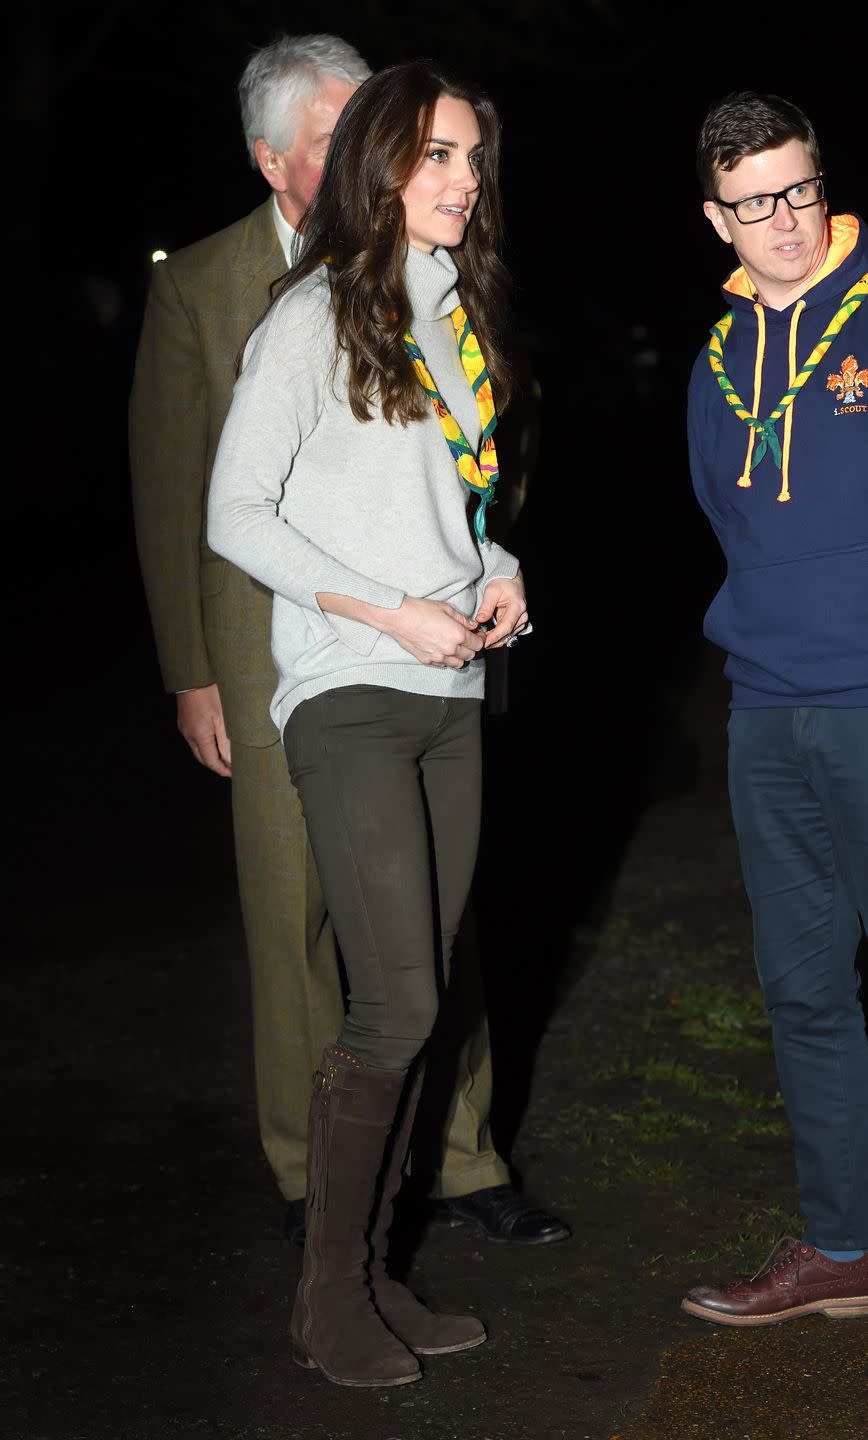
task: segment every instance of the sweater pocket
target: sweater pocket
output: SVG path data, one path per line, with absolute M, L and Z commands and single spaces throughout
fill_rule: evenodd
M 798 701 L 800 697 L 839 694 L 868 687 L 868 546 L 859 545 L 836 551 L 740 570 L 731 570 L 706 616 L 704 629 L 707 638 L 728 652 L 727 675 L 736 683 L 780 699 Z

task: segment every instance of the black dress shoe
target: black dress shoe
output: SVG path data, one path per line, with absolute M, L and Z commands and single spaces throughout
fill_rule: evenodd
M 502 1184 L 436 1202 L 434 1219 L 437 1223 L 452 1225 L 467 1223 L 480 1235 L 493 1242 L 527 1245 L 551 1243 L 568 1238 L 571 1233 L 567 1225 L 549 1213 L 530 1206 L 511 1184 Z
M 298 1248 L 303 1248 L 305 1241 L 305 1202 L 304 1197 L 288 1202 L 284 1226 L 284 1237 L 289 1244 Z

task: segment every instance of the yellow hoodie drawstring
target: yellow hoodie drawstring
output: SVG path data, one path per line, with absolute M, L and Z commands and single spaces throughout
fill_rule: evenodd
M 764 307 L 758 303 L 753 306 L 757 318 L 758 332 L 754 378 L 753 415 L 758 417 L 760 404 L 765 341 L 765 322 Z M 752 458 L 756 431 L 749 426 L 748 446 L 742 473 L 737 482 L 739 487 L 749 488 L 752 483 L 750 476 Z
M 798 374 L 795 370 L 795 348 L 798 319 L 807 302 L 799 300 L 791 322 L 789 352 L 789 388 L 765 421 L 758 419 L 762 364 L 765 345 L 765 321 L 761 305 L 754 305 L 758 320 L 757 356 L 755 365 L 754 414 L 749 412 L 731 384 L 723 363 L 723 349 L 734 319 L 733 311 L 729 311 L 712 329 L 706 353 L 713 374 L 727 403 L 739 419 L 750 427 L 752 433 L 744 469 L 737 483 L 744 488 L 750 485 L 750 473 L 762 460 L 768 450 L 774 462 L 782 471 L 782 487 L 777 499 L 784 502 L 791 499 L 781 443 L 775 431 L 776 422 L 785 415 L 784 437 L 789 458 L 789 439 L 792 429 L 791 406 L 801 389 L 819 365 L 846 322 L 868 296 L 868 273 L 848 290 L 824 334 L 814 347 Z M 760 436 L 759 443 L 754 447 L 755 434 Z
M 794 412 L 794 406 L 788 406 L 784 413 L 784 430 L 782 452 L 782 487 L 776 498 L 780 502 L 790 501 L 789 484 L 789 459 Z M 790 325 L 788 358 L 789 362 L 788 388 L 793 389 L 797 375 L 796 343 L 798 324 L 801 314 L 805 308 L 806 302 L 802 299 L 795 305 Z

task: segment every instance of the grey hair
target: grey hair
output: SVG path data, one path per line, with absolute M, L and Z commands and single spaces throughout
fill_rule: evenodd
M 372 74 L 371 70 L 353 46 L 339 37 L 328 34 L 283 36 L 254 52 L 240 77 L 238 91 L 244 133 L 251 164 L 257 168 L 254 146 L 258 139 L 265 139 L 274 150 L 281 152 L 290 149 L 294 135 L 300 106 L 314 94 L 323 76 L 332 76 L 358 86 Z

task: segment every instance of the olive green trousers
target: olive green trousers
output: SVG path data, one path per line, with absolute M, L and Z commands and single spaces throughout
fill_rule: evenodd
M 304 1195 L 306 1166 L 306 1123 L 312 1075 L 325 1045 L 334 1041 L 344 1022 L 343 992 L 335 944 L 306 835 L 300 802 L 289 777 L 283 745 L 278 738 L 272 746 L 254 747 L 233 743 L 232 795 L 238 880 L 252 981 L 254 1055 L 259 1125 L 264 1149 L 283 1196 L 289 1201 Z M 431 1056 L 431 1066 L 441 1062 L 450 1081 L 451 1097 L 445 1108 L 442 1151 L 432 1187 L 434 1195 L 450 1197 L 507 1181 L 508 1169 L 493 1147 L 490 1125 L 492 1086 L 491 1059 L 478 952 L 471 924 L 465 924 L 458 937 L 448 1028 L 450 1053 Z

